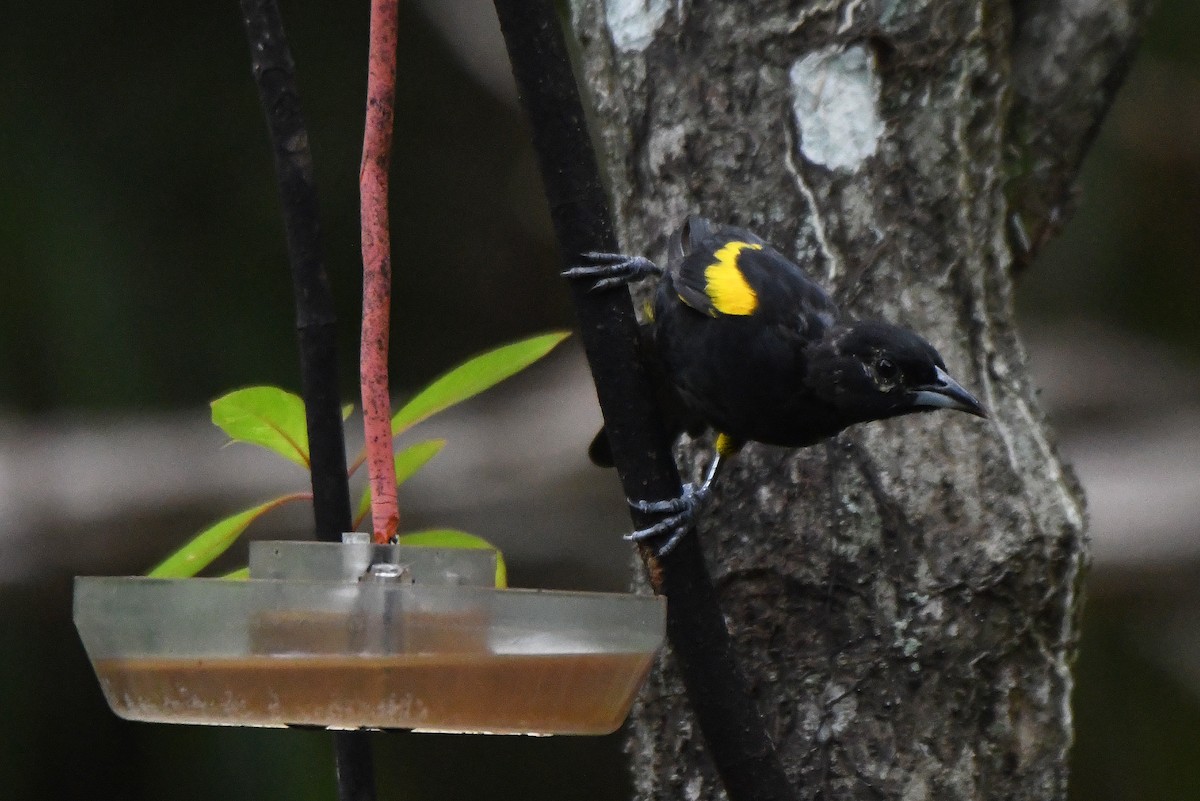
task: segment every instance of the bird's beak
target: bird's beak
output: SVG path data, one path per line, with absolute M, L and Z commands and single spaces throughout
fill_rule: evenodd
M 914 393 L 914 405 L 919 408 L 932 409 L 943 408 L 959 410 L 985 419 L 988 415 L 983 405 L 940 367 L 936 369 L 936 380 L 931 384 L 917 389 Z

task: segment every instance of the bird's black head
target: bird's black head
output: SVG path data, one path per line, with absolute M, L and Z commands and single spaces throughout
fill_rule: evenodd
M 819 357 L 813 361 L 811 380 L 821 394 L 847 421 L 856 423 L 939 409 L 955 409 L 986 418 L 985 407 L 947 373 L 943 359 L 931 344 L 907 329 L 878 321 L 856 321 L 832 333 Z

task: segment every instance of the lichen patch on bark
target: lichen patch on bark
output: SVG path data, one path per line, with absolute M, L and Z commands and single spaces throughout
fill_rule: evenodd
M 605 18 L 612 41 L 622 51 L 643 51 L 653 42 L 656 32 L 662 24 L 671 5 L 670 0 L 605 0 Z
M 855 170 L 876 151 L 886 128 L 879 112 L 880 84 L 873 56 L 864 46 L 856 45 L 844 49 L 838 45 L 810 53 L 792 63 L 788 73 L 792 92 L 792 110 L 799 133 L 798 149 L 808 161 L 833 169 Z

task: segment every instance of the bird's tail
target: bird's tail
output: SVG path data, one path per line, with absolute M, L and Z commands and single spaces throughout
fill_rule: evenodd
M 588 456 L 591 462 L 599 467 L 606 468 L 611 468 L 615 466 L 611 448 L 607 434 L 606 428 L 602 427 L 593 439 L 588 449 Z
M 690 412 L 668 379 L 654 346 L 651 326 L 641 326 L 639 330 L 640 337 L 639 346 L 642 360 L 654 389 L 657 404 L 663 416 L 669 438 L 672 443 L 684 432 L 694 435 L 700 434 L 707 427 L 704 421 L 694 413 Z M 601 428 L 588 447 L 588 458 L 599 467 L 609 468 L 614 466 L 613 454 L 606 429 Z
M 703 422 L 690 415 L 673 413 L 682 410 L 678 407 L 674 408 L 667 407 L 663 409 L 666 416 L 666 424 L 670 441 L 674 442 L 685 432 L 695 436 L 703 432 L 707 427 Z M 587 453 L 590 461 L 597 466 L 603 468 L 613 468 L 615 464 L 606 428 L 602 427 L 597 433 L 589 445 Z

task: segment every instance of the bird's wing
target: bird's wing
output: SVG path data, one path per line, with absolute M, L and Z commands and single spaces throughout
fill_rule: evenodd
M 752 233 L 739 228 L 714 226 L 701 218 L 689 218 L 689 222 L 677 236 L 680 244 L 691 244 L 691 249 L 669 262 L 668 270 L 674 291 L 682 302 L 693 309 L 710 317 L 737 316 L 792 317 L 799 314 L 805 317 L 819 317 L 828 325 L 836 316 L 836 308 L 826 292 L 793 263 Z
M 749 283 L 758 292 L 759 306 L 755 313 L 765 320 L 796 330 L 807 337 L 818 337 L 838 319 L 838 308 L 827 292 L 800 267 L 772 248 L 766 247 L 761 250 L 744 252 L 738 262 Z

